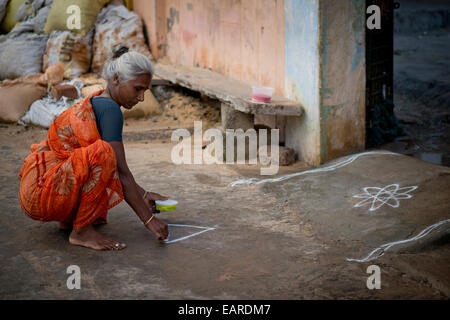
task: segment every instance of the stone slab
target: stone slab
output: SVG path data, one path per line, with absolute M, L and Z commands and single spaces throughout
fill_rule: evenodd
M 304 108 L 300 103 L 280 96 L 273 96 L 271 102 L 267 103 L 256 103 L 252 101 L 252 87 L 247 83 L 226 77 L 220 74 L 206 69 L 183 66 L 173 66 L 159 63 L 155 65 L 155 72 L 158 77 L 187 88 L 199 92 L 212 98 L 220 100 L 229 104 L 237 110 L 245 113 L 273 115 L 302 116 Z

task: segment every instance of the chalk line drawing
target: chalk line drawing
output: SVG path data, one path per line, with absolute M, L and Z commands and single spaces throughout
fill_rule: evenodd
M 167 239 L 166 238 L 163 242 L 167 244 L 174 243 L 180 241 L 185 240 L 192 237 L 197 236 L 205 232 L 215 230 L 217 226 L 211 227 L 206 227 L 190 225 L 176 224 L 168 224 L 168 226 L 183 227 L 195 228 L 199 229 L 203 229 L 203 230 L 183 237 L 171 240 Z
M 242 179 L 236 180 L 230 183 L 229 186 L 233 187 L 240 184 L 248 184 L 246 185 L 255 184 L 259 184 L 269 182 L 277 182 L 292 178 L 294 177 L 312 173 L 316 173 L 323 172 L 332 171 L 347 165 L 351 163 L 357 159 L 362 156 L 369 155 L 385 154 L 394 155 L 398 155 L 400 154 L 387 151 L 372 151 L 370 152 L 366 152 L 353 155 L 347 158 L 342 161 L 323 167 L 290 174 L 274 178 L 259 179 L 259 178 Z
M 364 199 L 352 207 L 361 207 L 371 203 L 370 211 L 374 211 L 380 208 L 385 204 L 395 208 L 400 206 L 399 199 L 409 199 L 413 196 L 408 193 L 418 188 L 417 186 L 412 186 L 399 188 L 399 184 L 391 184 L 383 188 L 375 187 L 367 187 L 363 188 L 364 193 L 355 195 L 352 197 Z
M 446 219 L 427 227 L 414 237 L 406 239 L 388 243 L 384 244 L 370 252 L 365 258 L 360 259 L 346 258 L 347 261 L 358 262 L 367 262 L 378 258 L 384 255 L 384 253 L 393 247 L 400 244 L 404 244 L 410 242 L 416 241 L 428 235 L 432 231 L 438 227 L 442 225 L 450 222 L 450 219 Z

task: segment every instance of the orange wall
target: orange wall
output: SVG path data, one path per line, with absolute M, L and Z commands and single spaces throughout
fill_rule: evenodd
M 134 0 L 134 11 L 140 15 L 146 25 L 152 53 L 156 60 L 165 57 L 168 63 L 209 68 L 224 75 L 253 84 L 271 86 L 275 88 L 277 94 L 284 95 L 285 70 L 284 39 L 284 0 Z

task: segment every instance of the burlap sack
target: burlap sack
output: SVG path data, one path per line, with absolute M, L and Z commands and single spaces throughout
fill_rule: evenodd
M 9 0 L 7 3 L 6 7 L 4 13 L 3 11 L 4 16 L 3 20 L 0 26 L 0 30 L 5 33 L 7 33 L 11 31 L 17 23 L 16 19 L 16 15 L 18 11 L 20 6 L 26 1 L 24 0 Z M 2 8 L 4 4 L 3 2 L 2 6 Z
M 95 33 L 93 45 L 92 72 L 99 73 L 102 71 L 103 65 L 108 59 L 112 58 L 113 54 L 112 48 L 119 45 L 127 47 L 132 51 L 136 51 L 152 59 L 151 54 L 145 42 L 143 31 L 143 24 L 141 18 L 135 13 L 128 10 L 125 6 L 121 5 L 117 6 L 113 5 L 109 5 L 101 11 L 97 18 L 95 25 Z
M 47 42 L 48 36 L 29 33 L 24 33 L 16 37 L 8 38 L 0 44 L 0 79 L 14 79 L 23 76 L 40 73 L 42 69 L 42 61 Z
M 8 0 L 0 0 L 0 31 L 1 29 L 1 25 L 6 14 L 6 7 L 8 3 Z
M 153 116 L 162 114 L 163 111 L 159 103 L 153 95 L 150 90 L 145 90 L 144 101 L 140 102 L 136 105 L 130 110 L 123 108 L 121 108 L 123 115 L 124 119 L 131 118 L 139 118 Z
M 40 99 L 46 95 L 46 88 L 37 84 L 31 83 L 14 83 L 16 84 L 0 86 L 0 120 L 7 122 L 16 122 L 26 113 L 33 102 Z
M 95 74 L 91 73 L 87 74 L 85 74 L 79 77 L 79 78 L 82 82 L 83 80 L 84 86 L 81 90 L 81 95 L 82 93 L 83 98 L 93 93 L 102 89 L 106 89 L 107 85 L 107 82 L 102 78 Z
M 39 73 L 26 76 L 11 80 L 8 79 L 0 82 L 0 87 L 9 86 L 22 83 L 29 83 L 39 85 L 45 87 L 47 87 L 49 83 L 53 84 L 57 84 L 63 80 L 64 70 L 64 65 L 60 63 L 53 65 L 47 69 L 45 73 Z
M 92 42 L 93 30 L 86 37 L 67 31 L 56 31 L 51 34 L 47 44 L 45 53 L 43 57 L 43 70 L 52 65 L 61 62 L 64 64 L 65 70 L 64 77 L 67 79 L 71 79 L 77 77 L 89 71 L 92 53 L 92 49 L 91 42 Z
M 9 32 L 8 36 L 16 36 L 22 33 L 26 32 L 30 32 L 38 34 L 42 34 L 53 0 L 28 0 L 23 3 L 19 8 L 16 17 L 17 22 L 15 27 Z
M 44 78 L 47 83 L 53 84 L 57 84 L 62 81 L 63 81 L 65 72 L 65 67 L 64 63 L 60 62 L 57 63 L 52 65 L 47 68 L 44 75 Z
M 45 87 L 47 86 L 47 81 L 45 77 L 45 74 L 41 73 L 37 73 L 37 74 L 30 75 L 14 79 L 15 80 L 10 80 L 8 79 L 1 82 L 0 83 L 0 87 L 11 86 L 16 84 L 27 83 L 38 85 Z
M 111 0 L 58 0 L 53 2 L 44 28 L 45 34 L 50 34 L 54 31 L 70 31 L 85 36 L 89 33 L 92 28 L 97 16 L 100 11 Z M 75 14 L 66 10 L 73 5 L 77 6 L 80 10 L 81 15 L 80 24 L 80 28 L 69 29 L 68 20 L 72 20 L 71 17 Z

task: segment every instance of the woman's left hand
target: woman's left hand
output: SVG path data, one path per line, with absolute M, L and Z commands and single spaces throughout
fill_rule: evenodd
M 157 193 L 149 192 L 148 191 L 145 195 L 144 201 L 150 208 L 153 212 L 158 213 L 161 211 L 157 210 L 156 211 L 156 207 L 155 200 L 166 200 L 170 199 L 166 196 L 163 196 Z

